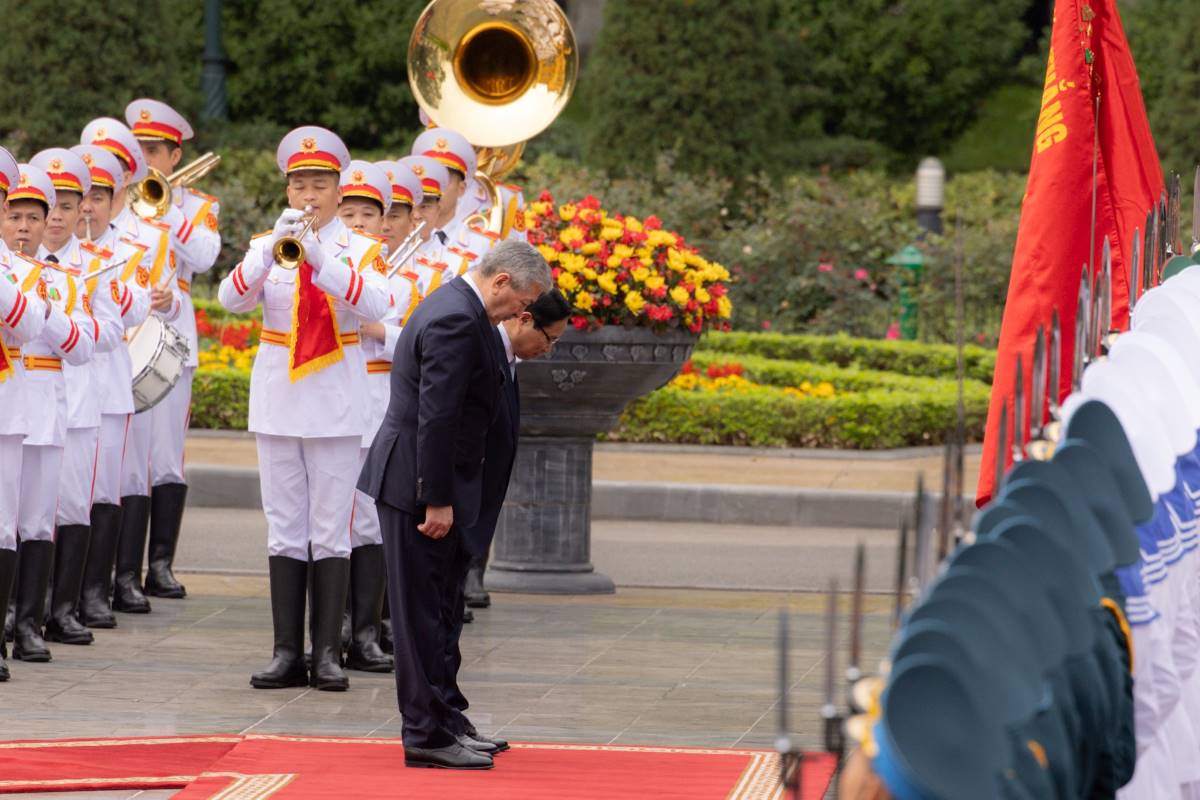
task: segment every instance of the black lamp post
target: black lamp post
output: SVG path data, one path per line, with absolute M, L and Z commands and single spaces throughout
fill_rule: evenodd
M 201 88 L 204 97 L 203 118 L 208 121 L 227 121 L 228 113 L 225 80 L 225 66 L 226 60 L 222 43 L 221 22 L 222 0 L 205 0 L 205 48 L 202 61 Z

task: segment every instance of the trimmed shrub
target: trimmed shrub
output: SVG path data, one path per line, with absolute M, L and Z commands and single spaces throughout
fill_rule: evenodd
M 734 332 L 723 333 L 711 332 L 704 335 L 697 349 L 697 356 L 704 353 L 739 354 L 792 361 L 813 362 L 892 373 L 895 377 L 920 376 L 946 379 L 953 385 L 956 372 L 956 349 L 952 346 L 900 341 L 857 339 L 845 335 L 821 336 Z M 990 385 L 994 371 L 995 352 L 969 345 L 964 347 L 964 376 Z
M 202 369 L 196 371 L 194 378 L 190 427 L 200 429 L 226 429 L 245 430 L 247 426 L 249 399 L 250 372 L 233 369 Z

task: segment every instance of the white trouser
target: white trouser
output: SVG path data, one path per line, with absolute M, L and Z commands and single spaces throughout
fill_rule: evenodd
M 63 458 L 56 521 L 58 525 L 90 525 L 90 513 L 94 479 L 98 459 L 99 427 L 68 428 Z
M 355 548 L 366 545 L 377 545 L 382 544 L 382 535 L 376 507 L 375 500 L 368 495 L 356 489 L 355 494 L 352 533 L 352 547 Z M 364 447 L 360 449 L 359 468 L 360 473 L 369 451 L 369 447 Z
M 96 466 L 95 481 L 92 499 L 93 504 L 119 505 L 121 494 L 122 465 L 127 442 L 128 432 L 131 425 L 131 414 L 102 414 L 101 421 L 98 458 Z
M 150 482 L 152 486 L 184 483 L 184 444 L 189 423 L 194 367 L 185 367 L 178 381 L 167 396 L 149 411 L 144 413 L 151 417 L 153 447 L 150 453 Z
M 23 445 L 21 480 L 21 497 L 19 505 L 17 528 L 22 541 L 53 541 L 56 512 L 64 448 L 51 445 Z
M 0 549 L 9 550 L 17 550 L 17 525 L 21 494 L 21 481 L 23 461 L 23 433 L 13 435 L 0 435 Z
M 310 543 L 314 560 L 332 557 L 348 558 L 351 550 L 351 528 L 362 437 L 307 438 L 258 434 L 256 438 L 263 508 L 267 519 L 269 555 L 308 561 Z
M 152 442 L 152 426 L 151 411 L 132 415 L 121 469 L 120 496 L 150 496 L 149 472 L 150 454 Z

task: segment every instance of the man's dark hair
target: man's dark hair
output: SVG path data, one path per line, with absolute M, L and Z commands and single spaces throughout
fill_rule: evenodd
M 527 309 L 532 316 L 535 327 L 542 329 L 568 318 L 571 312 L 570 305 L 564 296 L 556 287 L 541 294 Z

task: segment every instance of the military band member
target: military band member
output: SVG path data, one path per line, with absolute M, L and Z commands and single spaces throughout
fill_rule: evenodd
M 150 613 L 150 604 L 142 591 L 141 570 L 145 552 L 150 512 L 150 470 L 152 425 L 150 414 L 134 414 L 130 421 L 121 471 L 121 515 L 111 609 L 128 613 Z M 164 223 L 139 217 L 130 206 L 127 193 L 122 192 L 118 195 L 122 208 L 113 222 L 119 235 L 133 239 L 148 249 L 147 279 L 151 295 L 151 311 L 168 324 L 179 319 L 183 302 L 175 280 L 175 265 L 171 263 L 171 239 L 169 227 Z M 121 160 L 127 188 L 143 180 L 148 174 L 147 164 L 138 140 L 127 126 L 111 117 L 93 120 L 83 131 L 82 141 L 109 150 Z
M 268 525 L 269 568 L 274 635 L 273 658 L 268 668 L 251 676 L 254 688 L 280 688 L 310 684 L 321 690 L 345 690 L 349 683 L 340 665 L 341 629 L 348 578 L 356 466 L 368 421 L 366 360 L 360 342 L 359 324 L 384 319 L 391 301 L 382 276 L 372 266 L 383 248 L 380 242 L 351 232 L 336 215 L 340 198 L 339 173 L 351 162 L 346 147 L 335 133 L 309 125 L 288 133 L 277 149 L 277 162 L 286 179 L 288 205 L 272 231 L 254 238 L 241 262 L 222 280 L 218 298 L 228 310 L 245 314 L 263 303 L 263 330 L 251 377 L 249 429 L 256 434 L 263 506 Z M 311 682 L 303 660 L 304 604 L 310 553 L 314 578 L 312 615 L 315 619 Z M 298 241 L 304 252 L 293 261 L 275 251 Z
M 24 440 L 31 430 L 30 407 L 26 392 L 27 377 L 21 347 L 41 335 L 49 310 L 36 290 L 36 279 L 27 287 L 22 285 L 19 272 L 10 268 L 11 255 L 4 240 L 0 236 L 0 406 L 6 412 L 0 416 L 0 473 L 5 477 L 0 482 L 0 613 L 8 608 L 17 565 L 17 530 L 21 485 Z M 6 149 L 0 148 L 0 209 L 7 218 L 9 192 L 19 185 L 18 163 Z M 10 678 L 4 637 L 0 634 L 0 682 Z
M 30 429 L 23 444 L 17 531 L 20 538 L 14 632 L 13 658 L 37 662 L 50 661 L 51 655 L 42 634 L 46 597 L 52 568 L 54 527 L 67 425 L 67 403 L 62 363 L 83 364 L 91 357 L 99 329 L 86 307 L 80 285 L 62 265 L 40 263 L 34 257 L 42 243 L 47 216 L 55 204 L 55 187 L 45 171 L 29 165 L 21 165 L 19 184 L 10 192 L 1 232 L 10 252 L 8 261 L 21 286 L 33 286 L 52 310 L 40 335 L 22 346 L 25 371 L 26 406 L 37 411 L 28 417 Z
M 91 628 L 113 628 L 117 624 L 111 608 L 113 570 L 121 520 L 121 472 L 133 411 L 131 357 L 125 344 L 94 355 L 93 385 L 100 408 L 100 426 L 91 497 L 90 538 L 79 605 L 79 622 Z M 120 268 L 97 278 L 92 297 L 105 294 L 119 309 L 123 333 L 127 333 L 143 323 L 150 311 L 149 265 L 153 261 L 148 249 L 134 240 L 122 238 L 112 221 L 121 209 L 120 195 L 124 194 L 126 174 L 121 161 L 110 151 L 94 145 L 78 145 L 71 149 L 90 167 L 91 187 L 83 196 L 78 234 L 85 251 L 105 264 L 121 264 Z
M 166 398 L 150 410 L 152 444 L 150 463 L 151 504 L 148 561 L 144 589 L 145 595 L 181 599 L 187 592 L 174 576 L 172 569 L 187 493 L 183 466 L 185 437 L 190 414 L 192 383 L 197 364 L 199 347 L 190 288 L 195 275 L 209 272 L 220 253 L 221 243 L 218 227 L 219 204 L 216 198 L 186 187 L 173 189 L 171 205 L 162 220 L 171 229 L 171 251 L 176 271 L 175 283 L 183 305 L 174 326 L 186 337 L 190 349 L 183 373 Z M 183 144 L 194 136 L 188 121 L 167 104 L 151 99 L 138 99 L 128 105 L 125 119 L 137 138 L 148 165 L 168 176 L 182 164 Z
M 92 491 L 96 465 L 101 412 L 96 371 L 103 363 L 98 356 L 124 345 L 120 306 L 113 300 L 106 281 L 102 291 L 96 291 L 100 278 L 87 276 L 108 262 L 84 248 L 76 236 L 83 198 L 91 189 L 90 169 L 80 155 L 59 147 L 39 152 L 30 163 L 46 171 L 55 187 L 56 203 L 49 215 L 37 260 L 61 266 L 77 281 L 81 304 L 92 313 L 97 329 L 95 352 L 89 362 L 79 365 L 63 364 L 63 377 L 67 401 L 66 439 L 56 515 L 53 590 L 45 634 L 46 640 L 70 644 L 91 644 L 93 634 L 75 618 L 88 548 Z
M 442 201 L 444 189 L 450 181 L 449 170 L 436 160 L 426 156 L 408 156 L 396 162 L 401 166 L 409 169 L 422 181 L 423 201 L 418 207 L 420 217 L 427 224 L 422 234 L 423 243 L 412 259 L 412 271 L 418 275 L 423 292 L 426 297 L 440 287 L 443 282 L 453 278 L 456 273 L 445 274 L 450 267 L 449 255 L 445 248 L 450 238 L 442 226 L 446 216 Z

